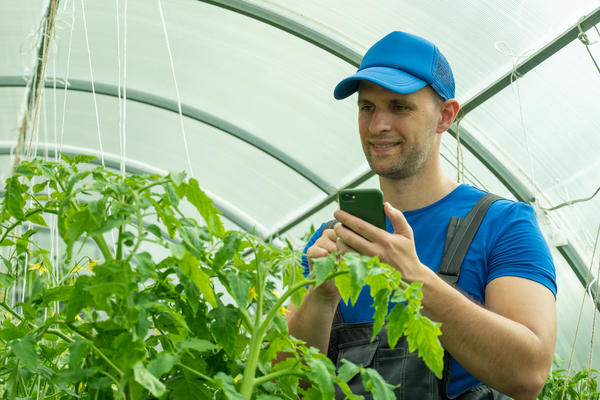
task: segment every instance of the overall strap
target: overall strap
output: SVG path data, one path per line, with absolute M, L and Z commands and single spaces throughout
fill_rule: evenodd
M 487 192 L 475 205 L 464 219 L 460 218 L 452 217 L 449 226 L 441 265 L 438 274 L 442 279 L 452 285 L 456 285 L 460 274 L 461 265 L 473 239 L 490 205 L 496 201 L 502 199 L 502 197 Z

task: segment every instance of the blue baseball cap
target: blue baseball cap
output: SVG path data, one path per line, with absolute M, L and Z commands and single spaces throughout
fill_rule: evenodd
M 334 97 L 339 100 L 348 97 L 358 90 L 360 80 L 367 80 L 394 92 L 406 94 L 419 90 L 429 84 L 445 101 L 455 97 L 455 83 L 451 68 L 446 59 L 435 44 L 425 39 L 415 35 L 395 30 L 377 42 L 366 52 L 356 73 L 340 82 L 334 90 Z

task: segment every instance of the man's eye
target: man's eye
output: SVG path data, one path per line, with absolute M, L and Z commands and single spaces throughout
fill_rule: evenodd
M 399 104 L 395 105 L 394 105 L 393 109 L 396 111 L 405 111 L 409 109 L 407 106 Z
M 361 105 L 359 108 L 360 111 L 372 111 L 373 107 L 374 106 L 368 105 Z

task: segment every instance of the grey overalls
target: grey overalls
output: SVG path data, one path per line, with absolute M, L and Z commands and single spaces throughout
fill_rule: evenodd
M 355 364 L 376 369 L 388 383 L 399 386 L 395 391 L 396 398 L 410 400 L 432 400 L 447 399 L 447 387 L 450 374 L 450 355 L 445 351 L 444 360 L 444 370 L 442 379 L 438 380 L 421 359 L 417 357 L 417 352 L 409 353 L 406 338 L 402 336 L 393 350 L 389 348 L 385 326 L 371 343 L 373 322 L 345 324 L 338 307 L 332 324 L 328 355 L 338 369 L 341 365 L 341 360 L 345 358 Z M 449 224 L 442 262 L 438 275 L 454 286 L 458 280 L 463 259 L 478 228 L 489 206 L 501 197 L 488 194 L 481 198 L 464 219 L 453 217 Z M 463 400 L 506 399 L 510 398 L 484 385 L 480 385 L 463 393 L 456 398 Z M 372 399 L 371 394 L 365 393 L 359 374 L 348 382 L 353 393 L 365 396 L 365 399 Z M 343 399 L 346 397 L 336 385 L 336 399 Z M 333 220 L 328 222 L 323 229 L 332 228 L 337 221 Z

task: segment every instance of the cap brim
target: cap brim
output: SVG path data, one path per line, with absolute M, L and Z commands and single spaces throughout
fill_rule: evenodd
M 355 74 L 341 81 L 334 90 L 334 97 L 339 100 L 343 99 L 351 95 L 358 90 L 360 81 L 364 80 L 372 82 L 394 92 L 406 94 L 415 92 L 426 86 L 426 82 L 410 74 L 398 69 L 386 67 L 370 67 L 359 71 Z

